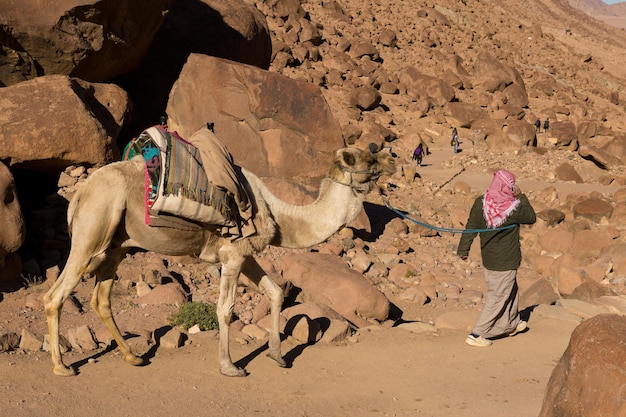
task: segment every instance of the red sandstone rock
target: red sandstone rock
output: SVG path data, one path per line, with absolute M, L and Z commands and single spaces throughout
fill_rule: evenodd
M 594 317 L 584 322 L 573 331 L 568 347 L 554 370 L 548 383 L 542 409 L 539 417 L 565 417 L 620 416 L 626 414 L 626 403 L 623 396 L 623 387 L 626 380 L 626 369 L 623 365 L 626 361 L 626 344 L 623 339 L 626 332 L 626 317 L 607 314 Z

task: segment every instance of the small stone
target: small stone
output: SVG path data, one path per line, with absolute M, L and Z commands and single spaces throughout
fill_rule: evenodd
M 28 351 L 40 351 L 43 345 L 43 338 L 27 329 L 23 329 L 22 332 L 19 346 L 21 350 Z
M 183 339 L 183 335 L 178 329 L 172 328 L 163 335 L 159 340 L 160 346 L 166 349 L 176 349 L 182 346 Z
M 197 324 L 195 324 L 187 330 L 189 334 L 194 334 L 199 333 L 203 330 L 201 330 L 199 325 Z

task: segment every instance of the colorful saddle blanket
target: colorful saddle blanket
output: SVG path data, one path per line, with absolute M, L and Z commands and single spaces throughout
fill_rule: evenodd
M 145 161 L 146 184 L 145 191 L 146 213 L 146 224 L 156 225 L 162 223 L 154 221 L 164 214 L 172 215 L 199 223 L 231 227 L 235 226 L 237 221 L 237 210 L 234 197 L 229 191 L 210 182 L 205 171 L 198 148 L 180 137 L 176 132 L 170 132 L 163 126 L 154 126 L 144 131 L 126 146 L 123 156 L 124 161 L 141 154 Z

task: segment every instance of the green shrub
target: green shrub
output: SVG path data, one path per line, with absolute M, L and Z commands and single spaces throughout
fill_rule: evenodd
M 45 278 L 46 277 L 27 274 L 27 275 L 22 274 L 21 277 L 23 284 L 26 288 L 28 288 L 42 284 L 45 280 Z
M 189 302 L 182 305 L 177 313 L 169 317 L 169 323 L 173 326 L 179 325 L 186 330 L 197 324 L 202 331 L 219 329 L 216 311 L 216 305 L 211 303 L 203 302 Z

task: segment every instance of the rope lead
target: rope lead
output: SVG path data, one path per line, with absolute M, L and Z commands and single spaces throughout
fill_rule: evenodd
M 447 228 L 439 227 L 431 225 L 421 222 L 406 215 L 393 207 L 384 199 L 383 200 L 386 207 L 402 217 L 411 221 L 417 224 L 439 232 L 444 232 L 456 234 L 457 233 L 476 233 L 491 232 L 511 229 L 516 227 L 518 225 L 513 224 L 506 226 L 497 228 L 489 229 L 465 229 Z

